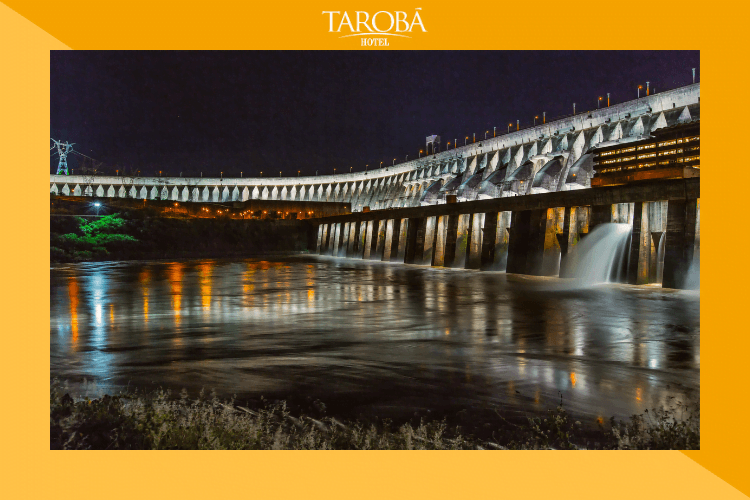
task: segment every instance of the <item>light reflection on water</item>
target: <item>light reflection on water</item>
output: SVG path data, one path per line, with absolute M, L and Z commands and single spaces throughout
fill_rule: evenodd
M 567 409 L 593 416 L 625 416 L 676 400 L 699 398 L 699 295 L 691 293 L 611 285 L 582 290 L 556 288 L 556 281 L 508 276 L 498 273 L 442 270 L 360 261 L 306 258 L 282 260 L 101 263 L 72 266 L 51 271 L 51 374 L 76 383 L 85 377 L 110 393 L 122 387 L 215 388 L 221 396 L 268 397 L 308 396 L 372 408 L 394 407 L 433 408 L 448 405 L 493 403 L 523 410 L 542 410 L 556 406 L 562 397 Z

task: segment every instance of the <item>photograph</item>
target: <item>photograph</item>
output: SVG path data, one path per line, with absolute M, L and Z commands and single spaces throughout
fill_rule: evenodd
M 701 450 L 700 149 L 700 50 L 373 50 L 50 50 L 49 55 L 50 450 Z M 389 45 L 428 26 L 417 10 L 385 35 L 376 26 L 388 18 L 322 17 L 334 35 L 351 31 L 372 47 L 359 22 Z

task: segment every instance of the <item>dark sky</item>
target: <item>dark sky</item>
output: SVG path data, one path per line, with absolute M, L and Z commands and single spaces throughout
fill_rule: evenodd
M 103 163 L 105 172 L 128 168 L 146 175 L 163 171 L 164 175 L 218 175 L 221 170 L 227 176 L 280 175 L 308 174 L 363 170 L 366 163 L 373 167 L 416 156 L 429 134 L 441 134 L 444 143 L 476 133 L 479 139 L 495 125 L 499 133 L 520 118 L 522 127 L 530 125 L 534 116 L 546 110 L 548 119 L 572 113 L 572 103 L 577 102 L 577 112 L 596 108 L 596 98 L 610 92 L 613 104 L 635 98 L 637 85 L 647 81 L 659 91 L 690 84 L 694 66 L 699 77 L 699 51 L 619 52 L 380 51 L 228 52 L 140 52 L 52 51 L 51 56 L 51 137 L 76 143 L 77 150 Z M 70 168 L 83 167 L 81 156 L 70 155 Z M 52 157 L 50 169 L 54 174 L 58 158 Z

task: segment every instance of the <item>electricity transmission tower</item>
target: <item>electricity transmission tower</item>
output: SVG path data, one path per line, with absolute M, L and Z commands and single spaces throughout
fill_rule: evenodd
M 51 139 L 55 144 L 57 148 L 57 152 L 59 155 L 59 162 L 57 171 L 55 175 L 62 175 L 60 174 L 68 175 L 67 158 L 68 154 L 73 151 L 72 145 L 76 143 L 63 143 L 54 139 Z

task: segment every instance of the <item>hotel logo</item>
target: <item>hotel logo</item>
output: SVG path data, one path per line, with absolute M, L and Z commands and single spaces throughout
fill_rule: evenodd
M 404 11 L 379 11 L 371 15 L 365 11 L 355 11 L 352 16 L 346 11 L 322 11 L 323 15 L 328 17 L 328 31 L 332 33 L 340 33 L 339 38 L 361 37 L 362 46 L 389 46 L 389 37 L 400 37 L 411 38 L 412 33 L 427 32 L 420 15 L 421 8 L 416 8 L 411 18 Z

